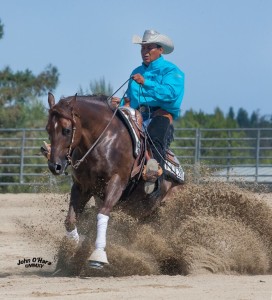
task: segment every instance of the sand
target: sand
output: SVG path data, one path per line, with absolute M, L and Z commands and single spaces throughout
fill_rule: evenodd
M 245 198 L 235 189 L 231 192 L 226 192 L 219 201 L 220 195 L 214 196 L 214 190 L 204 191 L 194 187 L 184 193 L 190 198 L 191 193 L 198 191 L 202 202 L 198 202 L 198 197 L 187 202 L 182 206 L 183 214 L 178 221 L 174 215 L 178 210 L 174 204 L 167 205 L 161 211 L 158 219 L 146 224 L 139 224 L 120 213 L 113 214 L 111 228 L 108 232 L 108 256 L 111 266 L 108 270 L 89 274 L 84 268 L 77 274 L 62 273 L 57 276 L 52 275 L 56 267 L 58 253 L 64 231 L 63 223 L 68 205 L 68 195 L 46 194 L 0 194 L 0 217 L 1 221 L 0 240 L 0 299 L 148 299 L 229 299 L 233 300 L 272 299 L 271 250 L 271 232 L 259 233 L 270 230 L 269 224 L 272 219 L 261 221 L 271 216 L 272 200 L 272 193 L 260 194 L 247 193 Z M 237 201 L 231 201 L 235 197 L 239 198 L 239 206 Z M 251 216 L 258 218 L 252 222 Z M 233 222 L 236 227 L 232 230 Z M 209 207 L 213 202 L 213 209 Z M 226 205 L 231 202 L 232 206 Z M 225 233 L 231 231 L 230 235 Z M 171 230 L 171 234 L 166 235 Z

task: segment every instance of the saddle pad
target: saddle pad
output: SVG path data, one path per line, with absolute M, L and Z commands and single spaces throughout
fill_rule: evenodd
M 134 149 L 134 154 L 136 157 L 140 154 L 141 148 L 141 142 L 132 124 L 129 116 L 131 115 L 133 119 L 133 115 L 135 114 L 135 110 L 133 108 L 121 107 L 119 108 L 118 109 L 119 115 L 121 119 L 125 124 L 127 127 L 133 141 Z
M 166 160 L 164 166 L 165 174 L 169 176 L 171 178 L 179 183 L 184 183 L 184 172 L 179 162 L 179 161 L 173 152 L 169 149 L 168 149 L 166 153 Z

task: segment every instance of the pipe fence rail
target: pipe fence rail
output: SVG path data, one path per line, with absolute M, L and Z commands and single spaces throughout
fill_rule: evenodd
M 193 129 L 183 128 L 175 128 L 175 139 L 171 145 L 171 149 L 177 156 L 185 172 L 190 171 L 194 174 L 195 179 L 199 179 L 206 175 L 209 169 L 209 176 L 216 180 L 253 182 L 258 183 L 272 183 L 272 129 L 268 128 L 248 129 L 207 129 L 197 128 Z M 44 129 L 0 129 L 0 186 L 21 186 L 26 185 L 35 186 L 52 184 L 54 177 L 48 170 L 46 160 L 40 153 L 40 148 L 44 140 L 48 142 L 48 138 Z

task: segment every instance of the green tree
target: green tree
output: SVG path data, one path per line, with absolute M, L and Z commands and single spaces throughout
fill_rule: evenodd
M 203 126 L 206 122 L 206 118 L 205 113 L 201 111 L 197 112 L 191 109 L 187 111 L 186 111 L 182 117 L 178 120 L 175 123 L 175 127 L 188 128 L 198 128 Z
M 254 111 L 251 115 L 250 120 L 250 127 L 253 128 L 257 128 L 258 126 L 259 120 L 259 116 L 258 112 Z
M 194 129 L 199 128 L 208 129 L 202 133 L 206 139 L 202 149 L 201 155 L 206 156 L 216 156 L 220 157 L 222 153 L 221 147 L 226 147 L 230 144 L 236 143 L 231 140 L 230 134 L 229 130 L 209 131 L 209 129 L 215 129 L 220 128 L 224 129 L 231 128 L 237 128 L 238 126 L 237 121 L 231 118 L 229 114 L 225 117 L 221 109 L 218 107 L 215 109 L 213 114 L 205 114 L 203 111 L 195 112 L 192 110 L 187 111 L 179 120 L 175 122 L 175 127 L 182 128 L 178 131 L 175 131 L 175 135 L 179 145 L 186 148 L 181 150 L 175 151 L 178 155 L 182 155 L 184 156 L 189 155 L 189 151 L 186 149 L 195 148 L 195 138 L 196 132 L 189 130 L 182 130 L 183 128 Z M 233 138 L 238 138 L 241 134 L 233 132 Z M 219 160 L 215 163 L 223 163 L 223 160 Z M 174 142 L 171 146 L 175 147 L 177 143 Z M 230 138 L 227 142 L 226 143 L 226 138 Z
M 53 91 L 56 87 L 59 80 L 59 76 L 57 68 L 49 64 L 39 75 L 34 75 L 28 68 L 24 71 L 19 71 L 13 72 L 9 66 L 7 66 L 2 70 L 0 70 L 0 128 L 14 128 L 25 127 L 31 124 L 41 126 L 41 118 L 45 119 L 44 109 L 40 97 L 46 95 L 48 91 Z M 3 36 L 4 32 L 4 26 L 0 19 L 0 40 Z M 35 123 L 33 118 L 37 118 Z
M 47 94 L 48 90 L 52 90 L 56 88 L 58 81 L 58 72 L 57 68 L 50 65 L 48 65 L 45 70 L 36 76 L 29 70 L 13 72 L 9 67 L 5 67 L 0 73 L 0 105 L 10 106 L 21 103 L 22 104 L 30 104 L 32 100 L 43 95 Z
M 113 92 L 113 88 L 110 83 L 107 84 L 104 77 L 103 77 L 98 80 L 96 80 L 92 82 L 90 82 L 90 89 L 93 94 L 102 95 L 111 96 Z
M 5 67 L 0 73 L 0 128 L 14 127 L 16 128 L 21 127 L 25 127 L 26 125 L 24 121 L 28 119 L 31 114 L 31 109 L 35 107 L 35 112 L 39 106 L 40 110 L 40 113 L 37 121 L 39 121 L 43 110 L 39 97 L 46 95 L 49 90 L 53 91 L 56 87 L 58 82 L 58 71 L 56 67 L 48 65 L 45 70 L 36 76 L 29 70 L 13 72 L 9 67 Z M 27 116 L 23 114 L 27 112 Z
M 234 111 L 232 107 L 231 106 L 227 115 L 227 118 L 231 120 L 234 120 L 235 119 L 235 115 Z
M 229 114 L 225 117 L 223 112 L 222 111 L 219 107 L 215 108 L 215 109 L 213 114 L 206 114 L 202 111 L 196 112 L 192 110 L 190 110 L 186 111 L 184 115 L 177 121 L 175 123 L 175 127 L 188 128 L 236 128 L 237 124 L 236 120 L 232 118 Z
M 85 92 L 81 86 L 79 89 L 78 94 L 85 95 L 83 94 L 100 95 L 111 96 L 113 93 L 113 88 L 111 84 L 110 83 L 106 83 L 106 81 L 104 77 L 103 77 L 98 80 L 91 81 L 89 85 L 89 89 L 88 90 L 87 88 Z
M 0 21 L 0 38 L 1 40 L 4 34 L 4 26 L 1 21 L 1 18 Z
M 249 117 L 248 119 L 248 114 L 246 110 L 242 108 L 239 108 L 237 115 L 237 118 L 236 119 L 238 124 L 240 128 L 248 128 L 250 124 Z

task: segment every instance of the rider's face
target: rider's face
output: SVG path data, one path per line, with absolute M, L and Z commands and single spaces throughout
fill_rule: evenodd
M 162 47 L 158 47 L 158 45 L 153 43 L 154 44 L 146 44 L 141 46 L 141 54 L 144 64 L 148 65 L 153 61 L 160 57 L 163 52 L 163 48 Z

